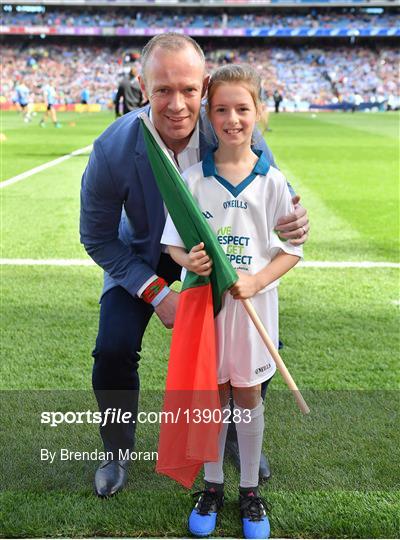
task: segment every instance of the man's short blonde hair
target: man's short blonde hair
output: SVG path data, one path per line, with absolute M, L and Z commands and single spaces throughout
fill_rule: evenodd
M 186 46 L 192 46 L 199 56 L 200 59 L 205 69 L 205 58 L 204 53 L 199 44 L 193 39 L 190 36 L 173 32 L 162 34 L 153 37 L 143 48 L 141 56 L 141 68 L 142 76 L 145 80 L 146 67 L 153 52 L 156 48 L 160 48 L 164 50 L 173 51 L 179 51 Z

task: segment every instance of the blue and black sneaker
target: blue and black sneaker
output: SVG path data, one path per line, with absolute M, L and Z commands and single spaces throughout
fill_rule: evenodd
M 224 500 L 223 484 L 213 484 L 206 482 L 205 490 L 194 493 L 192 497 L 199 497 L 189 517 L 188 523 L 189 531 L 194 535 L 198 537 L 206 537 L 214 532 L 216 525 L 217 513 L 222 508 Z
M 267 516 L 268 504 L 260 497 L 259 497 L 257 488 L 240 488 L 239 503 L 243 529 L 244 538 L 249 539 L 268 539 L 270 535 L 270 524 Z

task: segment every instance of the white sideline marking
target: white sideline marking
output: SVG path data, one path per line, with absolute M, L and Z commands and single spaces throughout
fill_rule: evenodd
M 304 267 L 323 268 L 400 268 L 400 263 L 390 262 L 357 261 L 301 261 L 298 266 Z
M 0 188 L 4 188 L 8 186 L 18 182 L 22 180 L 46 169 L 54 166 L 75 156 L 91 151 L 93 145 L 90 145 L 83 148 L 74 151 L 70 153 L 43 164 L 2 182 L 0 184 Z
M 27 266 L 94 266 L 96 265 L 94 261 L 90 259 L 6 259 L 0 258 L 0 265 Z
M 0 265 L 31 266 L 95 266 L 95 262 L 90 259 L 16 259 L 0 258 Z M 343 261 L 339 262 L 335 261 L 303 261 L 297 266 L 309 268 L 400 268 L 400 263 L 390 262 L 383 262 L 361 261 L 360 262 L 352 261 L 347 262 Z

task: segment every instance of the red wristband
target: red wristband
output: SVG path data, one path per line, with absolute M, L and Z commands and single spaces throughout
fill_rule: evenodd
M 167 286 L 167 282 L 162 278 L 161 277 L 157 277 L 151 284 L 146 287 L 146 288 L 143 292 L 141 297 L 146 303 L 150 304 L 159 293 Z

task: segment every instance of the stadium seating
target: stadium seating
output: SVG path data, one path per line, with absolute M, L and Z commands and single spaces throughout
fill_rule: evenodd
M 306 13 L 290 14 L 271 12 L 266 14 L 252 13 L 229 14 L 225 12 L 215 13 L 177 13 L 173 11 L 130 11 L 106 10 L 94 12 L 94 11 L 71 9 L 66 10 L 50 10 L 43 13 L 3 12 L 1 24 L 13 26 L 38 25 L 80 27 L 122 27 L 155 28 L 255 28 L 296 29 L 300 28 L 309 29 L 323 28 L 332 30 L 344 28 L 361 30 L 373 27 L 386 28 L 399 28 L 399 18 L 397 12 L 378 14 L 369 13 L 359 10 L 340 10 L 320 11 L 313 9 Z
M 350 48 L 346 47 L 269 47 L 239 48 L 226 50 L 210 45 L 206 49 L 209 71 L 225 62 L 248 62 L 257 67 L 263 79 L 266 93 L 271 97 L 274 89 L 279 89 L 285 98 L 281 108 L 291 110 L 307 110 L 310 104 L 321 105 L 334 105 L 342 102 L 359 104 L 363 102 L 386 104 L 390 102 L 394 109 L 398 101 L 399 89 L 398 69 L 400 54 L 394 47 L 381 47 L 379 51 L 365 47 Z M 123 70 L 122 61 L 125 49 L 96 46 L 53 45 L 41 43 L 24 49 L 9 45 L 3 46 L 2 101 L 11 101 L 15 81 L 22 78 L 31 90 L 36 101 L 42 101 L 41 87 L 51 81 L 57 91 L 60 103 L 70 103 L 79 102 L 82 88 L 88 87 L 92 102 L 106 106 L 112 102 L 118 79 Z
M 104 107 L 111 106 L 119 80 L 127 66 L 127 50 L 139 58 L 141 48 L 147 38 L 161 31 L 178 30 L 192 35 L 199 40 L 206 51 L 209 71 L 225 62 L 248 62 L 257 67 L 264 81 L 264 95 L 269 96 L 271 106 L 273 91 L 277 89 L 283 95 L 282 110 L 308 110 L 310 106 L 356 108 L 368 104 L 383 108 L 398 108 L 400 84 L 398 74 L 400 55 L 396 44 L 400 35 L 400 9 L 390 5 L 374 8 L 351 5 L 344 7 L 294 7 L 258 9 L 213 8 L 208 10 L 178 7 L 174 9 L 147 7 L 89 7 L 47 5 L 23 6 L 2 5 L 0 33 L 4 39 L 2 59 L 2 84 L 0 102 L 9 103 L 12 99 L 15 82 L 22 79 L 32 92 L 32 99 L 37 102 L 42 100 L 42 86 L 49 82 L 55 86 L 60 104 L 79 103 L 82 89 L 87 87 L 91 101 Z

